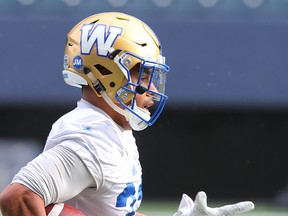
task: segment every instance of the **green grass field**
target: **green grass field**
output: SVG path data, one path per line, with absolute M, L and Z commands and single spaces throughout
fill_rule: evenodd
M 139 212 L 140 212 L 147 215 L 148 216 L 171 216 L 174 214 L 178 207 L 178 203 L 174 202 L 160 202 L 144 201 L 146 202 L 142 202 Z M 239 215 L 248 216 L 288 216 L 288 207 L 286 208 L 281 208 L 277 207 L 261 202 L 254 202 L 255 206 L 255 208 L 253 211 L 241 214 Z M 222 204 L 224 203 L 216 204 L 211 204 L 207 203 L 212 207 L 221 206 L 226 204 L 230 204 L 232 203 L 228 203 Z
M 173 216 L 173 215 L 178 207 L 178 203 L 174 202 L 165 202 L 161 201 L 157 202 L 153 201 L 147 201 L 143 202 L 138 212 L 140 212 L 148 216 Z M 288 207 L 286 208 L 281 208 L 270 205 L 265 204 L 261 202 L 254 202 L 255 204 L 255 210 L 245 213 L 241 214 L 241 216 L 288 216 Z M 219 204 L 210 204 L 211 207 L 222 206 L 223 204 L 221 203 Z M 0 211 L 0 216 L 2 216 L 1 212 Z

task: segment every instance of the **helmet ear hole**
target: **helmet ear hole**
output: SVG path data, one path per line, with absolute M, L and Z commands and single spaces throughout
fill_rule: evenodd
M 103 75 L 106 75 L 113 74 L 110 70 L 103 66 L 99 64 L 97 64 L 93 66 Z

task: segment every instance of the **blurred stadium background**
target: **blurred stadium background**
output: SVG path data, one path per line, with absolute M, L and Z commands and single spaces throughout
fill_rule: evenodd
M 86 16 L 105 11 L 118 11 L 128 13 L 141 19 L 150 25 L 159 37 L 163 45 L 163 52 L 171 68 L 167 86 L 168 101 L 165 110 L 157 123 L 152 127 L 135 135 L 138 139 L 141 160 L 144 171 L 144 194 L 143 211 L 155 215 L 171 215 L 176 208 L 182 193 L 189 193 L 192 197 L 200 190 L 204 190 L 213 204 L 226 201 L 253 200 L 260 206 L 255 212 L 247 215 L 260 216 L 272 215 L 277 216 L 288 215 L 288 156 L 287 152 L 288 132 L 288 0 L 85 0 L 0 0 L 0 60 L 1 68 L 0 91 L 0 191 L 9 182 L 18 169 L 41 151 L 52 123 L 60 116 L 74 107 L 80 95 L 80 90 L 65 85 L 61 77 L 62 63 L 66 34 L 75 24 Z

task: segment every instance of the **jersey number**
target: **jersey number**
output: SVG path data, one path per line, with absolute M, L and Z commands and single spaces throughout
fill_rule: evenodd
M 136 190 L 134 185 L 132 183 L 128 183 L 126 187 L 121 194 L 119 194 L 117 198 L 116 207 L 126 207 L 128 198 L 131 198 L 132 200 L 131 204 L 130 205 L 132 211 L 131 212 L 126 214 L 126 216 L 132 216 L 136 213 L 135 212 L 134 206 L 137 200 L 141 200 L 142 198 L 142 185 L 139 186 L 138 193 L 138 198 L 135 197 Z

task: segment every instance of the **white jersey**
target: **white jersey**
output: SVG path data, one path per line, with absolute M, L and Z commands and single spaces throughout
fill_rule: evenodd
M 77 108 L 66 114 L 54 123 L 46 143 L 43 153 L 29 163 L 14 177 L 13 182 L 18 182 L 23 184 L 30 188 L 36 193 L 43 198 L 45 205 L 57 202 L 65 202 L 78 208 L 88 216 L 134 215 L 142 200 L 142 170 L 139 161 L 139 156 L 138 151 L 132 131 L 126 131 L 117 125 L 105 112 L 82 99 L 78 103 Z

